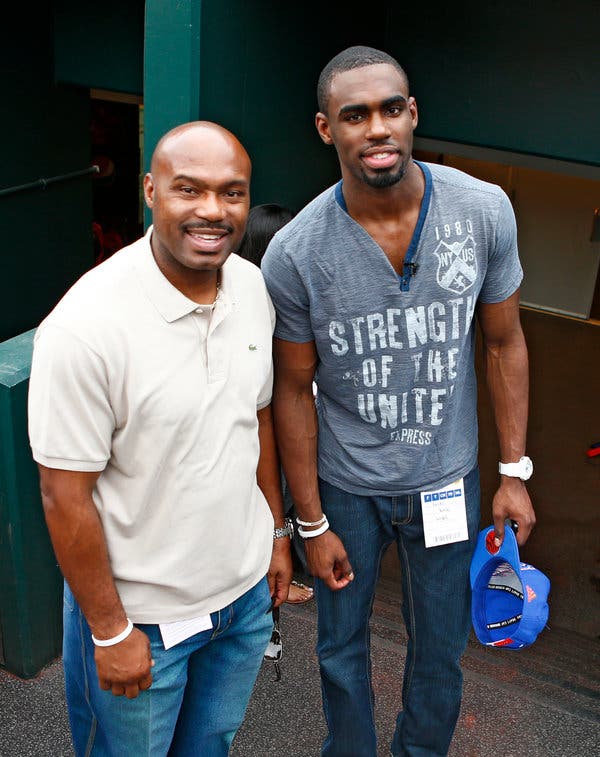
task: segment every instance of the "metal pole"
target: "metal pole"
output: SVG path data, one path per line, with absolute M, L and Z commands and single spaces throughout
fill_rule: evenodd
M 84 169 L 48 178 L 41 178 L 35 181 L 3 189 L 0 189 L 0 197 L 32 189 L 40 189 L 44 190 L 49 185 L 55 183 L 93 174 L 97 174 L 101 171 L 97 165 L 92 165 L 91 167 Z

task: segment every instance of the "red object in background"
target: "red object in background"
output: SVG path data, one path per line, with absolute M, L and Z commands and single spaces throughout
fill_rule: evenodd
M 598 456 L 600 456 L 600 442 L 596 442 L 590 446 L 586 452 L 586 455 L 591 458 Z
M 103 228 L 98 222 L 94 221 L 92 227 L 94 242 L 94 264 L 96 265 L 102 262 L 124 246 L 124 242 L 122 237 L 119 232 L 114 229 L 108 228 Z

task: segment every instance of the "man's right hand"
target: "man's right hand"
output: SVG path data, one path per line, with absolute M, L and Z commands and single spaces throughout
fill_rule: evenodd
M 337 535 L 330 530 L 326 530 L 321 536 L 305 539 L 304 543 L 307 562 L 312 575 L 322 580 L 331 590 L 335 591 L 345 588 L 354 578 L 354 573 L 343 544 Z
M 95 659 L 100 687 L 116 696 L 124 695 L 130 699 L 137 697 L 140 692 L 149 688 L 152 683 L 151 669 L 153 664 L 148 636 L 135 627 L 126 639 L 112 646 L 106 647 L 95 647 Z

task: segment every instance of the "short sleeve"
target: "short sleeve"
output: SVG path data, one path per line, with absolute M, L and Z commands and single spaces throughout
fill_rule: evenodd
M 257 410 L 263 409 L 271 403 L 273 383 L 273 365 L 271 360 L 271 363 L 268 376 L 259 394 L 257 402 Z
M 267 287 L 275 308 L 277 317 L 274 336 L 281 339 L 299 343 L 315 340 L 310 319 L 309 297 L 303 281 L 297 269 L 282 243 L 276 235 L 271 241 L 261 263 L 261 268 Z
M 35 339 L 28 397 L 29 437 L 34 459 L 47 467 L 78 471 L 102 471 L 110 457 L 112 435 L 115 427 L 114 415 L 109 401 L 108 382 L 104 363 L 94 351 L 67 330 L 51 324 L 41 325 Z
M 271 358 L 271 361 L 268 375 L 257 399 L 257 410 L 262 409 L 270 404 L 272 399 L 273 379 L 274 375 L 273 368 L 273 362 Z M 276 318 L 275 310 L 270 297 L 265 290 L 265 296 L 267 301 L 272 334 L 275 326 Z
M 479 298 L 484 303 L 494 303 L 504 301 L 517 290 L 521 283 L 523 275 L 518 253 L 517 234 L 516 222 L 513 209 L 507 195 L 502 191 L 495 232 L 494 246 L 489 256 L 487 270 Z

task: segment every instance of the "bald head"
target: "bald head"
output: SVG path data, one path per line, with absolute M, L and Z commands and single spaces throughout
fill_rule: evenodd
M 182 150 L 186 151 L 204 145 L 213 145 L 226 151 L 230 150 L 240 160 L 242 164 L 246 163 L 249 171 L 251 167 L 251 161 L 244 147 L 232 133 L 220 125 L 209 121 L 195 121 L 182 124 L 170 130 L 161 137 L 154 150 L 151 161 L 151 172 L 154 173 L 159 163 L 169 158 L 171 152 Z

